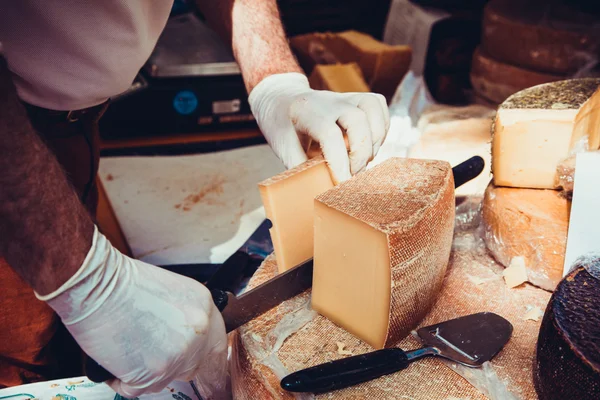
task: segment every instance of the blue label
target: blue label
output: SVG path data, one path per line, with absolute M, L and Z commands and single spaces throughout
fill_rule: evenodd
M 180 114 L 184 115 L 188 115 L 195 111 L 198 104 L 198 100 L 196 96 L 193 92 L 188 90 L 184 90 L 177 93 L 173 100 L 173 106 L 176 111 Z

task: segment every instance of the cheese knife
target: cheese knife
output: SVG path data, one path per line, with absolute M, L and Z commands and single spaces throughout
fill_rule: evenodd
M 298 295 L 312 287 L 313 260 L 311 259 L 283 273 L 244 293 L 238 297 L 226 288 L 217 287 L 209 282 L 207 283 L 215 303 L 222 314 L 226 327 L 226 331 L 230 332 L 268 311 L 283 302 Z M 456 188 L 478 176 L 484 168 L 484 161 L 480 156 L 475 156 L 452 168 Z M 86 356 L 85 365 L 85 373 L 92 382 L 103 382 L 115 377 L 91 358 Z
M 291 392 L 304 392 L 321 393 L 341 389 L 381 377 L 408 368 L 410 363 L 427 356 L 435 356 L 445 358 L 469 367 L 480 367 L 483 363 L 492 359 L 504 346 L 510 338 L 513 328 L 510 322 L 494 313 L 484 312 L 461 317 L 420 329 L 416 332 L 424 347 L 407 352 L 399 348 L 389 348 L 333 361 L 295 372 L 285 377 L 281 382 L 281 388 Z

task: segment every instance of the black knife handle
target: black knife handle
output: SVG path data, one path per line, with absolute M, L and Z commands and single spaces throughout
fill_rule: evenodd
M 483 170 L 485 166 L 485 163 L 482 157 L 478 156 L 474 156 L 469 159 L 457 165 L 452 168 L 453 174 L 454 176 L 455 188 L 457 188 L 469 181 L 477 177 Z
M 285 390 L 291 392 L 304 392 L 321 393 L 341 389 L 384 376 L 407 368 L 410 363 L 406 353 L 400 348 L 390 348 L 350 357 L 326 363 L 292 373 L 281 380 L 281 387 Z
M 85 356 L 84 367 L 84 372 L 87 377 L 93 382 L 97 383 L 101 383 L 115 378 L 115 376 L 100 365 L 94 360 L 90 356 Z

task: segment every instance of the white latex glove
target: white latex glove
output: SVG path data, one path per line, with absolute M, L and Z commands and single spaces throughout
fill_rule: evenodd
M 286 73 L 272 75 L 262 80 L 252 91 L 249 96 L 249 104 L 257 122 L 268 143 L 288 169 L 306 161 L 307 156 L 300 142 L 307 142 L 298 137 L 304 135 L 319 142 L 335 181 L 340 182 L 363 170 L 378 151 L 387 133 L 389 126 L 389 114 L 385 99 L 382 95 L 371 93 L 338 93 L 327 91 L 318 91 L 310 89 L 307 77 L 299 73 Z M 342 130 L 346 132 L 350 147 L 350 154 L 346 149 Z
M 58 314 L 67 328 L 85 352 L 117 378 L 107 383 L 118 393 L 131 399 L 141 394 L 161 391 L 173 380 L 189 381 L 195 379 L 205 399 L 222 396 L 226 384 L 227 372 L 227 338 L 223 320 L 207 288 L 193 280 L 125 256 L 115 249 L 96 228 L 91 248 L 80 270 L 57 290 L 49 295 L 37 297 L 49 304 Z

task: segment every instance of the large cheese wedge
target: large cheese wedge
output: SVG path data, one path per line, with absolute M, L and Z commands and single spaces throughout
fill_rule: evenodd
M 600 399 L 600 309 L 599 305 L 600 293 L 600 279 L 591 275 L 581 266 L 567 276 L 558 286 L 549 303 L 540 329 L 534 366 L 534 381 L 540 400 L 587 399 Z M 600 260 L 595 258 L 596 268 L 600 265 Z
M 356 63 L 347 63 L 349 64 L 316 65 L 309 77 L 309 82 L 312 89 L 319 90 L 328 90 L 336 92 L 369 92 L 370 90 L 359 67 Z
M 486 246 L 497 261 L 505 267 L 509 267 L 515 258 L 523 257 L 529 282 L 551 292 L 561 280 L 564 262 L 570 207 L 571 203 L 559 191 L 539 189 L 521 189 L 498 187 L 490 184 L 485 193 L 482 208 L 482 224 Z
M 595 150 L 600 147 L 600 79 L 588 78 L 547 83 L 526 89 L 511 96 L 499 106 L 493 129 L 492 150 L 492 171 L 495 185 L 500 186 L 555 189 L 559 186 L 556 170 L 559 163 L 570 155 L 572 151 Z
M 438 161 L 392 158 L 320 195 L 315 199 L 315 238 L 312 306 L 316 311 L 376 348 L 392 345 L 409 333 L 428 311 L 441 285 L 449 258 L 454 222 L 454 182 L 451 167 L 447 162 Z
M 528 284 L 510 290 L 506 289 L 499 266 L 487 254 L 476 251 L 479 239 L 474 230 L 456 232 L 453 252 L 445 280 L 434 306 L 419 326 L 426 326 L 471 313 L 489 311 L 496 313 L 509 320 L 514 328 L 511 339 L 500 353 L 482 369 L 462 367 L 433 358 L 413 363 L 405 370 L 338 391 L 315 395 L 316 400 L 355 400 L 359 399 L 398 400 L 437 400 L 536 399 L 531 370 L 541 318 L 536 313 L 545 308 L 551 294 Z M 231 373 L 234 399 L 243 400 L 295 399 L 293 395 L 282 390 L 279 385 L 280 379 L 289 373 L 325 362 L 372 351 L 372 347 L 310 309 L 310 291 L 287 301 L 240 328 L 233 334 L 232 363 Z M 250 281 L 249 287 L 254 287 L 277 275 L 277 267 L 273 257 L 269 257 Z M 422 345 L 410 334 L 397 345 L 403 349 L 412 350 Z M 415 278 L 411 284 L 418 289 L 425 287 L 423 281 Z M 466 215 L 457 215 L 457 225 Z
M 566 76 L 543 73 L 512 65 L 501 62 L 492 58 L 478 47 L 473 56 L 470 77 L 471 84 L 476 93 L 497 104 L 501 103 L 511 95 L 526 88 L 545 83 L 565 79 Z
M 496 59 L 513 65 L 535 70 L 557 74 L 571 74 L 595 62 L 600 52 L 600 37 L 595 30 L 600 16 L 597 9 L 595 14 L 582 9 L 585 3 L 589 3 L 591 8 L 595 1 L 583 1 L 579 2 L 567 1 L 560 2 L 541 0 L 526 1 L 518 0 L 491 0 L 485 8 L 482 26 L 482 46 L 486 52 Z
M 270 233 L 278 263 L 281 273 L 313 257 L 313 221 L 314 197 L 334 186 L 326 161 L 321 157 L 317 157 L 260 183 L 259 188 L 266 215 L 272 224 Z

